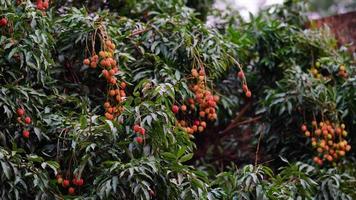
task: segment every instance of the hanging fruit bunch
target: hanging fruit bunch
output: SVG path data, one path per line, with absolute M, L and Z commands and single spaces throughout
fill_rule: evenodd
M 25 112 L 24 108 L 18 108 L 16 111 L 18 117 L 17 118 L 17 122 L 23 127 L 24 127 L 22 131 L 22 136 L 27 139 L 30 137 L 29 126 L 31 124 L 32 120 L 29 116 L 25 116 Z
M 138 144 L 142 144 L 145 136 L 145 132 L 146 132 L 144 128 L 137 124 L 136 123 L 133 127 L 133 131 L 138 135 L 135 139 L 135 140 Z
M 338 76 L 343 78 L 347 78 L 348 76 L 348 74 L 344 65 L 340 65 L 339 67 Z
M 49 4 L 49 0 L 37 0 L 37 2 L 36 6 L 38 10 L 45 11 L 47 8 L 48 10 Z
M 114 119 L 121 114 L 124 109 L 123 104 L 126 98 L 125 87 L 126 89 L 126 84 L 124 81 L 120 81 L 115 77 L 119 71 L 118 64 L 116 60 L 114 55 L 116 46 L 109 38 L 106 33 L 105 29 L 101 26 L 96 33 L 100 34 L 99 37 L 101 40 L 101 49 L 98 56 L 95 52 L 95 39 L 93 39 L 93 47 L 92 56 L 83 60 L 83 64 L 88 66 L 93 69 L 100 68 L 101 72 L 101 76 L 105 78 L 107 82 L 107 97 L 105 103 L 104 101 L 105 115 L 106 119 L 110 120 Z M 95 34 L 92 38 L 96 38 Z
M 326 76 L 325 73 L 327 74 L 329 74 L 325 71 L 329 71 L 326 69 L 321 67 L 321 66 L 320 62 L 316 62 L 315 65 L 310 68 L 309 71 L 313 76 L 313 77 L 318 79 L 322 79 L 322 78 L 326 80 L 331 78 L 331 77 L 330 73 L 329 76 Z M 348 75 L 346 68 L 342 63 L 338 68 L 337 75 L 338 76 L 345 79 L 349 76 Z M 323 71 L 324 73 L 322 73 Z
M 177 120 L 176 124 L 189 134 L 193 134 L 197 132 L 202 132 L 206 129 L 208 120 L 211 122 L 217 120 L 217 104 L 221 98 L 217 95 L 214 95 L 212 91 L 207 84 L 207 75 L 204 66 L 203 62 L 198 58 L 191 71 L 191 79 L 193 79 L 193 83 L 190 85 L 190 89 L 194 94 L 194 98 L 188 98 L 181 106 L 174 104 L 172 107 L 172 112 L 176 114 Z M 239 69 L 239 71 L 237 75 L 240 80 L 244 92 L 247 98 L 251 98 L 252 94 L 247 85 L 246 79 L 243 70 L 238 62 L 234 58 L 230 56 L 233 62 L 236 64 Z
M 67 190 L 68 194 L 70 195 L 74 195 L 76 192 L 76 188 L 79 188 L 83 186 L 84 185 L 84 181 L 83 178 L 79 178 L 79 177 L 80 176 L 72 175 L 73 178 L 71 182 L 70 180 L 71 179 L 67 178 L 71 176 L 66 176 L 64 179 L 63 175 L 59 174 L 56 176 L 56 180 L 59 185 L 64 189 Z
M 346 128 L 344 124 L 335 123 L 331 123 L 329 120 L 318 122 L 315 120 L 311 122 L 310 130 L 305 123 L 301 126 L 301 130 L 305 135 L 307 137 L 311 139 L 311 143 L 312 147 L 316 150 L 317 156 L 314 157 L 313 161 L 317 164 L 321 166 L 326 161 L 333 163 L 345 156 L 346 152 L 350 151 L 351 147 L 346 140 L 347 134 Z
M 252 94 L 248 87 L 246 80 L 245 75 L 241 67 L 240 68 L 239 66 L 240 70 L 237 74 L 237 76 L 240 80 L 242 84 L 242 88 L 246 96 L 246 97 L 250 98 L 252 95 Z
M 219 96 L 213 95 L 211 90 L 207 87 L 206 82 L 206 74 L 203 66 L 199 68 L 201 69 L 198 70 L 194 68 L 191 71 L 191 75 L 194 81 L 190 88 L 194 94 L 194 98 L 189 98 L 186 102 L 189 106 L 182 104 L 181 106 L 175 105 L 172 106 L 172 112 L 176 114 L 176 116 L 181 118 L 181 120 L 177 120 L 177 125 L 189 134 L 193 134 L 197 132 L 203 132 L 207 125 L 206 121 L 215 121 L 217 118 L 217 112 L 216 114 L 217 107 L 217 103 L 219 100 Z

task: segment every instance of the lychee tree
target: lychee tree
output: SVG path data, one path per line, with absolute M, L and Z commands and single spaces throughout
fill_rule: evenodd
M 312 164 L 310 153 L 307 163 L 287 163 L 274 175 L 271 168 L 257 164 L 243 167 L 216 167 L 207 163 L 192 165 L 196 144 L 209 133 L 228 123 L 245 103 L 251 104 L 253 113 L 259 109 L 259 123 L 251 128 L 258 135 L 262 127 L 265 137 L 273 141 L 276 133 L 298 134 L 299 141 L 280 137 L 275 146 L 262 145 L 267 152 L 285 156 L 284 152 L 295 154 L 302 151 L 293 151 L 289 148 L 281 153 L 277 148 L 285 141 L 296 146 L 305 143 L 305 134 L 313 126 L 314 120 L 324 122 L 337 132 L 336 124 L 327 124 L 323 116 L 338 116 L 339 121 L 346 124 L 340 133 L 352 126 L 353 98 L 352 60 L 345 54 L 334 50 L 314 34 L 304 36 L 296 24 L 283 27 L 279 18 L 264 22 L 261 17 L 239 25 L 229 24 L 226 30 L 207 27 L 195 11 L 180 0 L 106 1 L 22 1 L 0 0 L 0 117 L 3 121 L 0 126 L 0 199 L 229 199 L 236 198 L 247 199 L 266 198 L 271 199 L 324 197 L 330 194 L 350 198 L 352 185 L 347 184 L 355 180 L 356 173 L 346 165 L 324 171 Z M 329 82 L 323 82 L 318 75 L 320 70 L 328 67 L 334 74 Z M 287 24 L 297 23 L 298 17 L 293 15 L 283 18 Z M 277 99 L 287 96 L 290 101 L 282 103 Z M 313 51 L 311 59 L 306 59 L 309 48 Z M 306 125 L 304 133 L 299 133 L 302 123 Z M 275 125 L 281 120 L 286 120 L 283 126 Z M 297 88 L 299 93 L 287 93 Z M 232 139 L 224 148 L 234 143 Z M 292 49 L 295 44 L 301 49 Z M 335 95 L 339 90 L 342 96 Z M 314 112 L 307 112 L 309 107 Z

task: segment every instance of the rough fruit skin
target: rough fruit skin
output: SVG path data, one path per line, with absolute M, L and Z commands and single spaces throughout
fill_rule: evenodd
M 186 105 L 182 105 L 181 108 L 181 109 L 184 113 L 187 109 L 187 106 Z
M 68 193 L 71 195 L 73 195 L 75 192 L 75 188 L 71 187 L 68 189 Z
M 21 117 L 17 117 L 17 122 L 19 123 L 23 122 L 22 121 Z
M 0 26 L 6 26 L 7 24 L 7 19 L 6 18 L 2 18 L 0 21 Z
M 63 178 L 59 177 L 58 179 L 57 177 L 57 182 L 58 184 L 62 184 L 63 182 Z
M 245 78 L 244 77 L 244 75 L 243 71 L 239 71 L 238 73 L 238 77 L 241 79 Z
M 192 69 L 191 72 L 192 76 L 194 77 L 198 77 L 199 75 L 197 70 L 196 69 Z
M 246 92 L 246 97 L 250 98 L 252 95 L 253 94 L 249 91 Z
M 179 109 L 180 108 L 176 105 L 173 105 L 172 108 L 172 112 L 174 113 L 178 113 Z
M 108 120 L 113 120 L 114 116 L 113 118 L 113 115 L 107 112 L 106 111 L 105 116 Z
M 83 64 L 85 65 L 89 65 L 90 64 L 90 60 L 88 59 L 84 59 Z
M 50 6 L 49 5 L 48 1 L 44 1 L 46 2 L 43 2 L 43 8 L 46 9 Z
M 304 133 L 307 129 L 306 125 L 302 125 L 301 128 L 301 129 Z
M 17 111 L 17 113 L 20 117 L 24 115 L 25 114 L 25 110 L 21 108 L 17 109 L 16 113 Z
M 77 182 L 77 179 L 75 177 L 72 181 L 73 184 L 75 185 L 79 184 Z
M 29 138 L 30 132 L 27 130 L 23 130 L 22 134 L 24 138 Z
M 145 135 L 145 129 L 144 128 L 140 128 L 139 134 L 140 133 L 141 135 Z
M 121 82 L 120 85 L 121 88 L 124 89 L 126 88 L 126 83 L 125 82 Z
M 82 186 L 84 184 L 84 180 L 82 178 L 77 180 L 77 184 L 78 186 Z
M 142 144 L 143 140 L 143 138 L 141 137 L 136 137 L 135 139 L 137 143 Z
M 244 93 L 248 92 L 248 86 L 245 84 L 243 84 L 243 88 L 242 86 L 244 92 L 246 92 Z
M 134 132 L 140 132 L 140 126 L 136 124 L 135 126 L 134 124 L 133 130 L 134 128 Z
M 68 187 L 70 183 L 69 180 L 65 179 L 64 181 L 63 179 L 62 185 L 64 188 Z
M 26 117 L 25 119 L 25 123 L 28 124 L 32 123 L 31 122 L 31 118 L 30 117 Z

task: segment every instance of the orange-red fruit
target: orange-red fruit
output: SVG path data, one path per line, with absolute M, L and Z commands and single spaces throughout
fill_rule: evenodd
M 77 185 L 77 179 L 75 178 L 73 178 L 72 183 L 75 185 Z
M 172 112 L 174 113 L 178 113 L 179 109 L 180 108 L 176 105 L 173 105 L 172 108 Z
M 203 132 L 204 131 L 204 127 L 203 126 L 199 126 L 198 129 L 199 132 Z
M 106 69 L 102 70 L 102 73 L 105 78 L 109 77 L 109 73 L 108 70 L 104 70 Z
M 351 150 L 351 146 L 349 145 L 347 145 L 345 149 L 346 151 L 350 151 Z
M 133 130 L 134 128 L 134 132 L 139 132 L 141 128 L 140 126 L 136 124 L 135 126 L 134 124 Z
M 75 192 L 75 188 L 71 187 L 68 189 L 68 193 L 71 195 L 73 195 Z
M 110 103 L 109 102 L 105 102 L 104 105 L 105 108 L 109 108 L 110 107 Z
M 116 91 L 114 90 L 110 90 L 109 93 L 110 96 L 115 96 L 116 95 Z
M 312 122 L 312 125 L 315 127 L 317 127 L 317 123 L 314 119 Z
M 113 77 L 113 78 L 110 79 L 110 83 L 112 84 L 116 84 L 117 79 Z
M 17 122 L 20 123 L 22 122 L 22 118 L 21 117 L 17 117 Z
M 106 57 L 106 53 L 104 51 L 100 51 L 99 54 L 99 56 L 103 58 Z
M 141 127 L 139 131 L 139 132 L 141 135 L 145 135 L 145 129 Z
M 244 72 L 243 71 L 239 71 L 238 73 L 238 77 L 241 79 L 245 78 L 244 77 Z
M 107 113 L 106 111 L 105 116 L 108 120 L 113 120 L 113 115 L 108 112 Z
M 97 60 L 99 59 L 98 55 L 94 55 L 93 57 L 92 55 L 92 60 L 98 61 Z
M 251 91 L 247 91 L 246 93 L 246 97 L 250 98 L 252 95 Z
M 64 188 L 68 187 L 70 183 L 69 181 L 70 180 L 64 179 L 62 183 L 62 185 Z
M 91 68 L 96 68 L 97 67 L 97 63 L 95 62 L 91 62 L 90 65 Z
M 301 129 L 303 132 L 307 131 L 307 126 L 303 124 L 301 127 Z
M 46 9 L 50 6 L 49 5 L 48 1 L 44 1 L 46 2 L 43 2 L 43 8 Z
M 29 138 L 30 132 L 27 130 L 23 130 L 22 134 L 24 138 Z
M 44 9 L 42 0 L 37 0 L 37 6 L 36 4 L 37 9 L 42 10 Z
M 58 177 L 57 179 L 57 183 L 60 184 L 64 183 L 63 182 L 63 178 L 62 177 Z
M 17 113 L 20 117 L 24 115 L 25 114 L 25 110 L 21 108 L 18 108 L 16 112 L 17 112 Z
M 121 82 L 120 85 L 121 88 L 124 89 L 125 89 L 127 85 L 126 84 L 125 82 Z
M 305 134 L 305 136 L 310 137 L 310 135 L 311 135 L 309 131 L 306 131 Z
M 30 117 L 26 117 L 25 119 L 25 123 L 28 124 L 32 123 L 31 122 L 31 118 Z
M 109 74 L 112 76 L 116 74 L 114 73 L 116 73 L 114 69 L 110 69 L 112 70 L 109 70 Z
M 247 93 L 249 90 L 247 85 L 245 84 L 244 83 L 242 87 L 244 92 Z
M 0 26 L 6 26 L 7 24 L 7 19 L 6 18 L 2 18 L 0 21 Z
M 137 143 L 142 144 L 143 140 L 143 138 L 141 137 L 136 137 L 135 139 Z
M 345 154 L 345 151 L 339 151 L 339 155 L 342 156 L 346 155 Z
M 90 60 L 88 59 L 84 59 L 83 62 L 84 65 L 89 65 L 90 64 Z
M 196 69 L 192 69 L 191 72 L 192 76 L 194 77 L 198 77 L 199 75 L 197 70 Z
M 316 164 L 317 163 L 319 162 L 319 158 L 318 157 L 314 157 L 313 160 Z
M 183 104 L 181 107 L 181 109 L 184 113 L 187 109 L 187 106 Z
M 195 103 L 194 100 L 195 99 L 189 98 L 188 100 L 189 104 L 194 104 Z
M 206 123 L 207 122 L 203 121 L 199 124 L 204 128 L 206 128 Z
M 82 186 L 84 184 L 84 180 L 82 178 L 77 180 L 77 184 L 78 186 Z

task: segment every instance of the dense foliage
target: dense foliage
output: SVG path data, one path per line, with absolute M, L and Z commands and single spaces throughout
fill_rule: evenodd
M 2 121 L 0 128 L 0 199 L 9 199 L 238 199 L 355 199 L 356 174 L 354 161 L 355 127 L 355 64 L 352 56 L 344 47 L 338 48 L 335 39 L 325 30 L 305 29 L 302 12 L 305 8 L 302 2 L 287 1 L 285 5 L 268 9 L 246 21 L 237 15 L 231 16 L 220 15 L 222 23 L 208 28 L 204 21 L 210 1 L 197 2 L 177 0 L 109 1 L 104 3 L 97 1 L 57 1 L 50 4 L 46 1 L 22 1 L 0 0 L 0 117 Z M 245 156 L 238 140 L 241 135 L 249 136 L 253 151 L 253 156 Z M 204 149 L 209 146 L 201 157 L 195 156 L 200 149 Z M 189 5 L 204 13 L 200 15 Z M 244 156 L 243 167 L 238 161 Z

